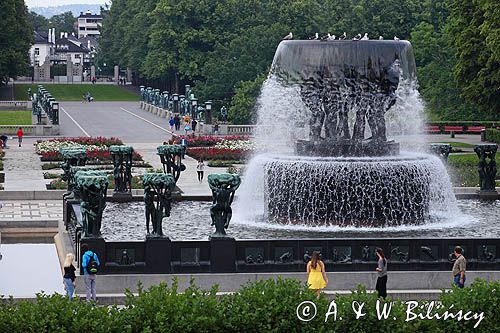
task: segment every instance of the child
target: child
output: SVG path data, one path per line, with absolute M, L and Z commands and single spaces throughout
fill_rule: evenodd
M 19 146 L 20 148 L 22 144 L 23 132 L 21 127 L 20 126 L 17 132 Z

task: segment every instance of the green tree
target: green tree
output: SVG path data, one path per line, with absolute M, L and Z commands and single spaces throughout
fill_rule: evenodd
M 2 0 L 0 3 L 0 22 L 2 22 L 2 29 L 0 29 L 0 84 L 6 83 L 9 78 L 13 78 L 19 75 L 26 73 L 29 61 L 28 56 L 28 52 L 33 39 L 33 34 L 30 23 L 28 21 L 28 11 L 23 0 Z
M 256 119 L 256 102 L 261 90 L 262 85 L 266 77 L 265 75 L 261 75 L 252 81 L 238 82 L 235 92 L 229 111 L 229 120 L 235 124 L 248 124 L 255 123 Z
M 31 24 L 34 31 L 42 31 L 47 32 L 49 28 L 49 20 L 45 17 L 34 12 L 30 11 L 28 14 L 28 20 Z
M 449 20 L 449 30 L 452 42 L 455 48 L 457 61 L 454 67 L 455 78 L 461 90 L 461 95 L 467 100 L 475 104 L 482 114 L 477 116 L 500 118 L 500 55 L 498 43 L 498 35 L 500 23 L 500 16 L 495 14 L 500 12 L 500 4 L 495 0 L 454 0 L 451 4 L 451 14 Z
M 56 30 L 56 34 L 59 34 L 61 32 L 65 32 L 69 34 L 74 33 L 76 33 L 75 26 L 76 20 L 77 20 L 73 15 L 71 11 L 70 11 L 60 14 L 52 16 L 49 20 L 49 28 L 55 28 Z

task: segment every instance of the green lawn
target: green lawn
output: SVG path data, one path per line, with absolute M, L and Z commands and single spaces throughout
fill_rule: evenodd
M 448 158 L 448 169 L 454 186 L 461 186 L 470 187 L 479 186 L 479 177 L 477 167 L 479 160 L 476 154 L 451 154 Z M 500 163 L 500 157 L 497 153 L 496 158 L 496 162 L 498 166 Z M 500 174 L 497 174 L 497 180 L 500 176 Z
M 95 101 L 139 101 L 139 95 L 128 90 L 120 86 L 114 85 L 103 85 L 95 84 L 97 85 L 83 84 L 49 84 L 44 85 L 45 89 L 50 92 L 55 99 L 59 101 L 81 101 L 84 93 L 90 92 Z M 36 93 L 37 85 L 25 84 L 15 84 L 15 92 L 16 100 L 27 100 L 27 91 L 30 86 L 32 91 Z
M 31 111 L 2 111 L 4 110 L 0 111 L 0 125 L 32 125 L 32 118 Z
M 472 144 L 461 142 L 436 142 L 438 143 L 449 144 L 454 148 L 472 148 L 475 146 Z

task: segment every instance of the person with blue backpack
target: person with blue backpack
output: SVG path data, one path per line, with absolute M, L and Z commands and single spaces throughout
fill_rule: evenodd
M 84 272 L 84 280 L 86 288 L 86 301 L 89 302 L 91 298 L 96 302 L 96 273 L 98 272 L 100 264 L 97 254 L 90 250 L 89 249 L 87 244 L 82 244 L 81 249 L 83 254 L 82 261 L 82 265 Z

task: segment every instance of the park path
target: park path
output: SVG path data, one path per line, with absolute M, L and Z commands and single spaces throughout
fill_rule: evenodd
M 94 102 L 90 103 L 72 102 L 63 102 L 60 114 L 62 136 L 102 136 L 109 137 L 114 136 L 123 140 L 125 144 L 133 146 L 154 169 L 162 169 L 159 157 L 156 153 L 156 148 L 164 142 L 170 140 L 173 134 L 182 134 L 181 130 L 174 133 L 169 130 L 168 119 L 162 118 L 140 109 L 139 102 Z M 186 165 L 186 170 L 182 172 L 177 185 L 185 195 L 200 196 L 212 196 L 207 183 L 207 174 L 225 172 L 227 168 L 215 168 L 205 167 L 205 174 L 203 182 L 198 182 L 196 169 L 197 161 L 187 156 L 182 162 Z
M 17 137 L 13 137 L 15 138 L 7 141 L 9 148 L 5 150 L 4 167 L 5 178 L 4 189 L 11 191 L 25 191 L 46 190 L 46 181 L 43 177 L 43 172 L 39 155 L 35 154 L 34 146 L 36 139 L 24 137 L 22 147 L 18 147 Z

